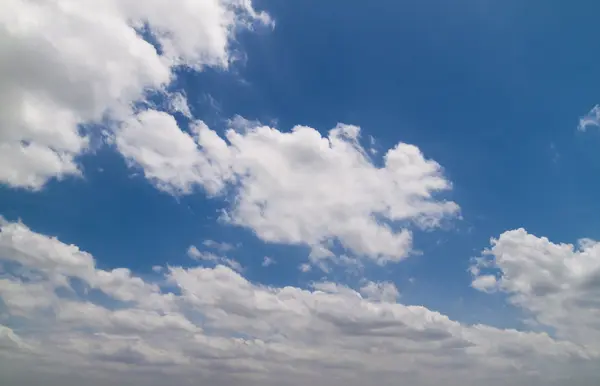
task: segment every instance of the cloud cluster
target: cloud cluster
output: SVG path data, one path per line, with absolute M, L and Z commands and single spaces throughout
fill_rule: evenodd
M 431 385 L 450 380 L 451 384 L 506 384 L 509 373 L 511 382 L 538 382 L 541 386 L 555 370 L 585 364 L 598 355 L 586 346 L 554 339 L 544 333 L 528 333 L 477 325 L 463 325 L 427 308 L 396 303 L 397 290 L 388 283 L 368 283 L 358 291 L 335 283 L 315 283 L 312 290 L 290 287 L 280 288 L 254 284 L 227 267 L 169 267 L 163 277 L 150 282 L 121 269 L 107 271 L 97 268 L 93 257 L 77 247 L 35 232 L 23 224 L 3 221 L 0 232 L 0 255 L 3 274 L 0 280 L 0 294 L 3 302 L 1 320 L 8 326 L 19 320 L 17 328 L 0 327 L 0 351 L 5 365 L 13 366 L 11 375 L 31 365 L 37 371 L 52 367 L 48 380 L 69 379 L 71 371 L 86 376 L 91 384 L 116 384 L 124 379 L 134 384 L 161 384 L 167 376 L 179 384 L 214 382 L 219 385 L 301 385 L 310 382 L 316 385 L 362 385 L 368 382 L 386 385 L 397 384 L 399 378 L 412 384 Z
M 533 322 L 554 329 L 558 337 L 583 344 L 592 344 L 596 349 L 600 349 L 600 243 L 587 239 L 580 240 L 577 246 L 569 244 L 556 244 L 544 237 L 539 237 L 529 234 L 524 228 L 505 232 L 497 239 L 493 239 L 491 248 L 486 251 L 482 257 L 477 259 L 471 269 L 474 275 L 473 287 L 479 290 L 488 292 L 499 291 L 509 294 L 511 302 L 528 312 Z
M 324 136 L 311 127 L 297 126 L 287 133 L 267 126 L 253 125 L 226 131 L 224 138 L 201 122 L 193 122 L 190 133 L 182 131 L 173 117 L 165 112 L 147 110 L 126 124 L 116 137 L 117 147 L 128 160 L 142 169 L 145 175 L 159 188 L 175 194 L 191 193 L 195 186 L 201 186 L 211 195 L 233 193 L 233 204 L 226 214 L 227 222 L 252 229 L 260 239 L 269 242 L 307 245 L 313 248 L 313 259 L 333 257 L 328 246 L 334 241 L 355 255 L 366 256 L 382 263 L 401 260 L 410 253 L 413 238 L 408 226 L 436 227 L 444 217 L 457 215 L 459 209 L 456 203 L 436 198 L 436 194 L 450 189 L 451 185 L 444 177 L 439 164 L 425 158 L 417 147 L 401 143 L 386 152 L 381 166 L 376 165 L 359 142 L 360 129 L 355 126 L 339 124 Z
M 371 258 L 381 263 L 403 259 L 411 252 L 412 240 L 409 223 L 424 227 L 434 227 L 445 217 L 458 213 L 457 204 L 437 199 L 435 195 L 451 188 L 437 163 L 424 157 L 417 147 L 402 143 L 387 152 L 382 165 L 376 165 L 359 142 L 359 127 L 339 124 L 324 137 L 313 128 L 299 126 L 286 133 L 236 116 L 224 138 L 201 122 L 193 120 L 189 132 L 181 130 L 170 111 L 192 118 L 184 93 L 166 95 L 169 113 L 146 106 L 140 110 L 135 106 L 144 104 L 148 91 L 166 93 L 165 88 L 172 80 L 174 67 L 185 66 L 199 71 L 208 66 L 227 67 L 232 55 L 230 42 L 236 30 L 251 27 L 254 23 L 271 24 L 268 15 L 255 11 L 248 0 L 207 0 L 147 1 L 142 8 L 132 0 L 93 1 L 89 0 L 54 0 L 43 2 L 9 0 L 0 19 L 0 54 L 3 58 L 0 70 L 0 183 L 19 188 L 41 189 L 49 179 L 82 174 L 76 158 L 89 148 L 99 124 L 130 165 L 141 168 L 145 176 L 158 187 L 173 194 L 190 194 L 200 185 L 209 195 L 233 194 L 234 205 L 226 212 L 230 223 L 249 228 L 266 242 L 308 245 L 313 249 L 312 260 L 332 259 L 331 244 L 336 243 L 353 254 Z
M 224 256 L 235 246 L 206 240 L 201 249 L 191 245 L 187 254 L 199 263 L 211 262 L 212 266 L 153 266 L 143 278 L 126 267 L 104 269 L 84 250 L 0 217 L 0 380 L 8 385 L 69 384 L 112 385 L 213 384 L 218 386 L 255 385 L 435 385 L 593 385 L 600 359 L 600 242 L 584 239 L 578 245 L 556 244 L 520 229 L 503 233 L 472 265 L 473 288 L 489 293 L 500 292 L 526 313 L 538 333 L 464 324 L 424 307 L 399 303 L 401 295 L 393 283 L 363 280 L 358 289 L 334 282 L 315 282 L 306 288 L 266 286 L 247 280 L 239 263 Z M 200 72 L 205 66 L 227 67 L 232 59 L 231 41 L 237 29 L 272 23 L 267 15 L 256 11 L 249 0 L 133 0 L 5 0 L 0 19 L 0 184 L 37 191 L 51 179 L 83 174 L 76 159 L 91 148 L 94 137 L 102 129 L 131 167 L 138 168 L 157 188 L 174 195 L 190 194 L 201 188 L 209 195 L 228 198 L 223 221 L 252 230 L 264 242 L 310 246 L 310 263 L 325 269 L 328 261 L 361 266 L 361 256 L 381 264 L 400 261 L 412 252 L 412 228 L 430 229 L 459 214 L 459 205 L 440 196 L 452 188 L 439 164 L 425 157 L 416 146 L 400 143 L 383 153 L 381 161 L 361 141 L 361 129 L 341 123 L 324 134 L 313 128 L 299 125 L 286 132 L 235 116 L 223 135 L 193 117 L 183 92 L 167 93 L 175 67 L 184 66 Z M 580 130 L 599 125 L 600 108 L 596 105 L 580 122 Z M 159 111 L 145 100 L 149 93 L 163 93 L 168 111 Z M 173 115 L 177 111 L 189 120 L 189 128 L 181 129 Z M 275 258 L 264 257 L 263 266 L 275 264 Z
M 250 26 L 254 21 L 269 23 L 268 15 L 254 11 L 249 0 L 176 0 L 172 1 L 148 0 L 141 7 L 139 2 L 130 0 L 52 0 L 46 1 L 6 0 L 0 18 L 0 156 L 0 182 L 13 187 L 40 189 L 48 180 L 82 173 L 75 159 L 90 146 L 90 133 L 82 128 L 82 124 L 118 122 L 133 116 L 132 104 L 143 99 L 147 90 L 160 90 L 171 81 L 173 67 L 186 66 L 198 70 L 206 66 L 227 66 L 230 60 L 230 39 L 237 28 Z

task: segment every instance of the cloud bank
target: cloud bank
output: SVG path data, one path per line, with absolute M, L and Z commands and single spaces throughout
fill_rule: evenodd
M 450 384 L 505 384 L 508 376 L 512 384 L 543 384 L 557 374 L 557 370 L 572 369 L 597 360 L 598 352 L 586 341 L 552 338 L 549 334 L 500 329 L 483 325 L 465 325 L 424 307 L 396 303 L 397 289 L 387 283 L 369 283 L 357 290 L 339 284 L 315 283 L 312 289 L 266 286 L 253 283 L 228 267 L 171 267 L 152 279 L 142 279 L 124 268 L 99 270 L 93 257 L 76 246 L 36 232 L 21 223 L 3 220 L 0 229 L 0 254 L 4 273 L 0 281 L 0 292 L 3 300 L 2 317 L 3 323 L 19 320 L 19 332 L 3 326 L 0 330 L 0 343 L 3 366 L 36 372 L 52 368 L 48 377 L 54 381 L 69 380 L 72 372 L 89 377 L 91 384 L 117 384 L 124 379 L 135 384 L 160 384 L 168 377 L 181 384 L 211 382 L 223 385 L 300 385 L 309 382 L 318 385 L 364 385 L 367 381 L 390 386 L 402 379 L 412 384 L 433 385 L 443 381 Z M 570 323 L 584 326 L 588 320 L 571 314 Z

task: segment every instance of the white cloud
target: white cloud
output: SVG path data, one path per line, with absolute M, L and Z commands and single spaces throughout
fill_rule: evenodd
M 181 92 L 176 92 L 168 95 L 169 103 L 169 111 L 175 112 L 179 112 L 187 118 L 192 120 L 192 114 L 185 95 Z
M 144 1 L 143 5 L 131 0 L 50 0 L 46 1 L 6 0 L 0 18 L 0 95 L 0 184 L 39 190 L 49 179 L 81 174 L 75 158 L 89 147 L 89 134 L 80 129 L 79 124 L 101 122 L 106 117 L 119 121 L 131 116 L 131 103 L 144 98 L 144 92 L 151 89 L 160 90 L 171 81 L 173 66 L 188 66 L 198 70 L 206 66 L 227 66 L 230 59 L 230 39 L 237 28 L 249 26 L 255 20 L 269 24 L 268 16 L 254 12 L 249 0 L 204 0 Z M 140 35 L 145 28 L 145 33 L 153 35 L 161 47 L 161 54 Z M 176 105 L 184 108 L 179 98 Z
M 331 282 L 318 282 L 311 285 L 315 290 L 329 294 L 334 294 L 348 296 L 353 298 L 355 297 L 360 298 L 360 294 L 348 287 L 344 285 Z
M 228 164 L 229 150 L 226 143 L 214 132 L 201 122 L 192 124 L 193 135 L 181 131 L 172 115 L 167 113 L 154 110 L 146 110 L 125 122 L 117 133 L 115 141 L 117 148 L 130 163 L 141 168 L 145 176 L 159 188 L 173 194 L 182 194 L 191 193 L 195 185 L 201 184 L 209 194 L 213 195 L 222 191 L 227 181 L 233 176 Z M 205 155 L 197 150 L 199 145 L 207 149 Z
M 376 301 L 391 302 L 396 302 L 400 295 L 398 290 L 396 286 L 392 283 L 388 282 L 369 282 L 359 289 L 362 296 L 370 300 Z
M 273 258 L 266 256 L 263 259 L 262 265 L 263 267 L 267 267 L 271 265 L 276 264 L 276 262 Z
M 235 197 L 233 206 L 229 209 L 225 218 L 231 223 L 252 229 L 258 237 L 267 242 L 309 245 L 315 250 L 327 250 L 328 242 L 337 241 L 353 254 L 369 257 L 381 263 L 404 259 L 411 251 L 412 235 L 406 224 L 412 223 L 422 227 L 436 227 L 444 217 L 456 215 L 459 209 L 455 203 L 436 199 L 434 193 L 450 189 L 450 184 L 442 175 L 441 167 L 433 161 L 425 159 L 417 147 L 401 143 L 386 153 L 383 166 L 379 167 L 374 164 L 358 141 L 359 127 L 339 124 L 324 138 L 314 129 L 298 125 L 290 132 L 282 132 L 266 126 L 255 126 L 227 131 L 225 140 L 201 122 L 193 124 L 193 136 L 181 131 L 172 117 L 164 113 L 146 111 L 135 121 L 129 123 L 117 137 L 118 146 L 131 162 L 137 164 L 158 187 L 172 193 L 190 193 L 195 185 L 202 185 L 210 195 L 232 191 Z
M 311 265 L 306 263 L 303 263 L 299 265 L 299 270 L 304 273 L 311 271 L 312 267 Z
M 233 259 L 229 258 L 223 258 L 222 260 L 222 264 L 224 264 L 229 267 L 233 269 L 234 271 L 241 272 L 244 270 L 243 266 L 237 261 Z
M 218 255 L 211 252 L 201 251 L 193 245 L 189 247 L 187 252 L 188 256 L 196 260 L 200 260 L 207 261 L 217 264 L 224 264 L 239 272 L 243 271 L 243 268 L 240 263 L 233 259 Z
M 475 277 L 472 283 L 472 287 L 479 290 L 483 292 L 489 292 L 495 290 L 497 283 L 497 278 L 493 275 L 481 275 L 476 277 Z
M 414 385 L 435 385 L 442 381 L 450 385 L 473 385 L 486 384 L 545 385 L 560 379 L 560 372 L 567 372 L 572 385 L 597 358 L 596 348 L 553 339 L 546 334 L 506 330 L 480 325 L 464 325 L 423 307 L 396 303 L 397 290 L 389 283 L 368 283 L 358 292 L 337 283 L 317 283 L 312 291 L 289 286 L 280 288 L 254 284 L 222 264 L 212 268 L 169 267 L 162 287 L 145 281 L 124 269 L 98 270 L 92 256 L 74 246 L 34 232 L 22 224 L 3 221 L 0 234 L 0 257 L 7 267 L 0 282 L 0 296 L 5 307 L 5 327 L 0 328 L 0 370 L 15 385 L 37 385 L 43 379 L 51 384 L 73 384 L 81 374 L 92 385 L 122 383 L 146 385 L 162 384 L 168 378 L 170 383 L 207 382 L 223 386 L 243 383 L 249 385 L 361 385 L 374 381 L 382 385 L 396 384 L 399 378 Z M 106 294 L 105 301 L 73 290 L 68 297 L 56 291 L 69 285 L 60 276 L 75 279 Z M 113 272 L 119 285 L 97 279 Z M 170 286 L 178 287 L 177 294 L 167 291 Z M 22 347 L 35 347 L 35 353 Z
M 250 27 L 254 22 L 270 24 L 268 16 L 253 9 L 249 0 L 207 0 L 145 1 L 143 7 L 131 0 L 54 0 L 43 2 L 9 0 L 0 19 L 0 39 L 8 43 L 0 46 L 0 54 L 4 58 L 0 73 L 0 184 L 39 190 L 49 179 L 81 174 L 77 159 L 89 146 L 91 133 L 82 128 L 81 124 L 111 121 L 109 137 L 131 166 L 141 168 L 145 176 L 159 188 L 172 194 L 188 194 L 200 185 L 211 195 L 226 194 L 231 187 L 236 202 L 228 212 L 229 222 L 252 229 L 263 241 L 279 243 L 304 244 L 316 249 L 333 240 L 356 255 L 367 256 L 381 263 L 399 260 L 409 255 L 413 236 L 405 224 L 411 222 L 423 226 L 435 226 L 444 217 L 458 212 L 457 204 L 436 200 L 432 195 L 450 188 L 437 163 L 425 159 L 416 147 L 402 143 L 387 152 L 383 167 L 376 166 L 358 141 L 359 127 L 339 124 L 324 138 L 315 129 L 298 126 L 290 133 L 285 133 L 236 116 L 230 123 L 234 129 L 228 131 L 225 140 L 199 120 L 191 122 L 190 133 L 182 131 L 171 114 L 151 109 L 133 112 L 132 103 L 144 100 L 147 90 L 159 91 L 168 97 L 168 111 L 176 111 L 192 118 L 184 94 L 165 92 L 175 66 L 187 66 L 199 71 L 206 66 L 226 67 L 232 58 L 230 40 L 237 29 Z M 144 39 L 144 33 L 160 45 L 159 51 Z
M 600 345 L 600 276 L 600 243 L 587 239 L 580 240 L 579 245 L 553 243 L 545 237 L 539 237 L 529 234 L 524 228 L 503 233 L 498 239 L 493 239 L 491 248 L 485 251 L 482 257 L 476 260 L 471 270 L 474 275 L 473 287 L 486 292 L 501 291 L 509 294 L 511 302 L 527 311 L 537 323 L 554 328 L 559 337 L 583 344 Z
M 77 246 L 64 244 L 55 238 L 33 232 L 25 225 L 19 222 L 15 223 L 8 222 L 0 216 L 0 257 L 10 256 L 11 260 L 18 262 L 22 268 L 18 275 L 32 279 L 41 276 L 45 278 L 44 286 L 52 285 L 71 288 L 68 278 L 76 278 L 85 282 L 92 288 L 100 290 L 119 300 L 126 301 L 146 297 L 158 291 L 158 287 L 131 275 L 130 271 L 125 268 L 119 268 L 108 271 L 96 268 L 94 258 L 89 254 L 80 250 Z M 0 279 L 0 286 L 8 286 L 11 282 Z M 47 291 L 47 287 L 39 287 L 31 285 L 41 292 Z M 36 302 L 43 297 L 30 297 Z M 19 292 L 24 289 L 18 286 L 15 290 Z M 29 297 L 25 292 L 24 297 Z
M 209 239 L 202 242 L 205 247 L 215 249 L 222 253 L 225 253 L 235 249 L 235 246 L 231 244 L 223 242 L 219 242 L 212 240 Z
M 218 256 L 210 252 L 202 252 L 195 246 L 193 245 L 188 248 L 187 253 L 188 256 L 196 260 L 215 261 L 216 261 L 220 258 Z
M 585 131 L 591 127 L 600 127 L 600 105 L 595 105 L 587 114 L 580 118 L 578 128 L 581 131 Z
M 262 126 L 261 122 L 254 120 L 249 120 L 239 115 L 235 115 L 234 117 L 228 120 L 228 126 L 232 129 L 236 131 L 243 132 L 251 128 L 256 128 Z
M 7 350 L 7 351 L 28 349 L 27 345 L 25 345 L 21 339 L 12 329 L 7 327 L 0 324 L 0 350 Z

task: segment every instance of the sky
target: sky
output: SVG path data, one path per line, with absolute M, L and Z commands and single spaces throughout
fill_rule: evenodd
M 600 74 L 597 70 L 596 2 L 461 0 L 424 0 L 418 1 L 134 0 L 7 0 L 0 15 L 0 382 L 4 385 L 205 385 L 438 385 L 597 385 L 600 357 L 600 178 Z

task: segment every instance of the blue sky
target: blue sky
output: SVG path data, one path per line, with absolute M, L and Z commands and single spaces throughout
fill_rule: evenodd
M 357 290 L 365 280 L 393 283 L 399 291 L 401 304 L 423 306 L 466 325 L 481 323 L 496 328 L 515 328 L 525 331 L 554 331 L 560 328 L 538 315 L 539 327 L 524 321 L 537 308 L 509 300 L 517 292 L 508 285 L 492 294 L 475 287 L 469 268 L 491 241 L 508 231 L 523 228 L 531 235 L 548 238 L 553 243 L 574 243 L 583 238 L 600 240 L 598 220 L 600 186 L 598 182 L 600 134 L 594 130 L 578 131 L 579 119 L 600 101 L 600 74 L 597 70 L 596 18 L 600 5 L 590 1 L 571 3 L 552 1 L 368 1 L 288 1 L 254 0 L 254 8 L 268 13 L 274 26 L 256 24 L 251 30 L 239 28 L 223 55 L 234 58 L 228 68 L 206 64 L 199 66 L 172 66 L 173 81 L 161 86 L 170 93 L 184 92 L 192 116 L 223 136 L 236 115 L 288 132 L 297 124 L 314 128 L 324 136 L 338 123 L 361 126 L 361 144 L 367 149 L 374 138 L 374 165 L 383 166 L 383 154 L 400 142 L 416 145 L 427 159 L 435 160 L 453 188 L 435 195 L 460 206 L 460 215 L 443 220 L 442 226 L 424 230 L 413 226 L 415 254 L 397 263 L 379 265 L 366 258 L 361 274 L 349 272 L 345 266 L 335 266 L 328 273 L 315 267 L 309 272 L 300 272 L 299 265 L 308 262 L 310 246 L 266 242 L 249 226 L 237 226 L 219 220 L 220 211 L 234 205 L 236 193 L 211 198 L 199 183 L 187 194 L 169 194 L 145 177 L 143 167 L 128 164 L 120 149 L 101 138 L 102 120 L 82 119 L 96 142 L 93 149 L 76 155 L 83 176 L 52 176 L 37 189 L 5 181 L 0 186 L 0 214 L 10 223 L 20 220 L 36 233 L 57 237 L 60 242 L 75 245 L 93 255 L 98 268 L 109 270 L 123 266 L 148 281 L 159 280 L 152 266 L 213 267 L 213 263 L 191 259 L 186 250 L 192 245 L 209 252 L 203 243 L 206 239 L 237 246 L 225 253 L 244 267 L 243 277 L 256 285 L 310 289 L 315 282 L 334 282 Z M 182 131 L 192 133 L 191 120 L 180 113 L 173 113 Z M 277 262 L 267 267 L 261 265 L 266 255 Z M 165 105 L 164 92 L 152 101 Z M 500 273 L 503 268 L 499 253 L 495 260 Z M 506 271 L 507 278 L 516 276 L 514 271 Z
M 237 42 L 247 60 L 234 64 L 234 71 L 210 70 L 199 73 L 180 72 L 176 83 L 186 91 L 194 115 L 217 127 L 224 127 L 224 121 L 237 114 L 288 129 L 297 124 L 306 124 L 324 133 L 339 122 L 359 125 L 385 149 L 400 141 L 418 145 L 426 156 L 440 163 L 454 187 L 449 196 L 461 206 L 464 219 L 453 223 L 449 229 L 415 237 L 424 254 L 386 272 L 372 272 L 400 283 L 413 276 L 421 283 L 415 294 L 407 285 L 406 295 L 459 317 L 472 318 L 473 309 L 454 309 L 457 297 L 478 302 L 477 293 L 469 288 L 468 261 L 488 245 L 489 238 L 518 226 L 562 242 L 573 242 L 581 237 L 600 238 L 594 209 L 600 208 L 596 197 L 600 189 L 590 176 L 600 167 L 600 160 L 595 154 L 594 133 L 576 133 L 577 121 L 599 98 L 593 84 L 600 79 L 593 64 L 594 44 L 593 23 L 584 20 L 594 14 L 586 8 L 535 5 L 463 2 L 456 7 L 433 1 L 419 4 L 348 4 L 341 11 L 335 1 L 318 7 L 309 1 L 297 4 L 263 1 L 255 5 L 268 11 L 278 23 L 274 30 L 243 34 Z M 251 262 L 273 253 L 296 256 L 279 258 L 280 264 L 266 272 L 259 268 L 250 274 L 266 284 L 302 281 L 295 268 L 305 251 L 274 248 L 256 241 L 249 232 L 217 224 L 216 217 L 222 202 L 206 199 L 201 192 L 178 200 L 153 189 L 147 182 L 127 169 L 121 157 L 109 149 L 101 149 L 98 154 L 83 157 L 86 179 L 51 182 L 43 192 L 29 193 L 3 187 L 0 211 L 9 219 L 21 218 L 26 223 L 75 244 L 83 245 L 107 266 L 125 265 L 146 270 L 150 264 L 185 263 L 187 246 L 209 239 L 246 244 L 238 259 Z M 365 13 L 380 15 L 377 19 L 364 17 Z

